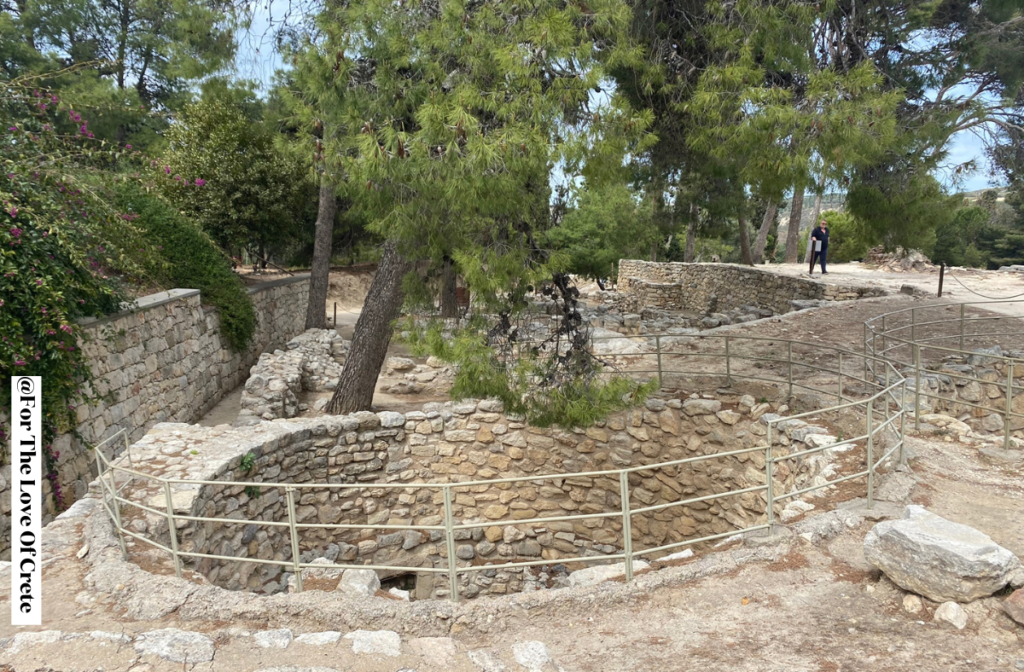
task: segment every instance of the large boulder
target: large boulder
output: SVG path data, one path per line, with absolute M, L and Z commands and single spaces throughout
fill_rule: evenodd
M 899 586 L 936 602 L 967 602 L 990 595 L 1004 587 L 1020 566 L 1020 562 L 1011 552 L 995 543 L 990 537 L 971 527 L 949 521 L 918 506 L 907 506 L 902 519 L 880 522 L 865 537 L 864 550 L 866 559 Z

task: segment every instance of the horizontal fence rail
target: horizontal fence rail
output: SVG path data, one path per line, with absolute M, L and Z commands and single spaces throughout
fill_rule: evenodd
M 1024 426 L 1024 413 L 1014 410 L 1014 401 L 1024 389 L 1024 358 L 975 351 L 990 347 L 1000 341 L 1016 350 L 1024 351 L 1024 317 L 992 313 L 995 308 L 1015 308 L 1024 316 L 1024 300 L 993 300 L 985 301 L 917 306 L 876 316 L 864 322 L 864 350 L 875 359 L 865 359 L 866 370 L 873 370 L 879 360 L 884 360 L 901 371 L 905 377 L 913 376 L 913 405 L 915 429 L 920 429 L 921 400 L 942 401 L 1001 416 L 1004 448 L 1009 447 L 1014 425 Z M 973 400 L 939 394 L 923 387 L 922 381 L 929 377 L 943 377 L 952 380 L 954 396 L 958 387 L 974 383 L 986 391 L 997 385 L 999 392 L 994 398 L 983 394 L 981 399 Z M 979 361 L 1004 370 L 994 379 L 991 373 L 983 377 L 974 369 L 973 374 L 940 365 L 943 360 L 962 360 L 966 365 L 972 357 L 979 357 Z
M 132 464 L 126 433 L 122 430 L 95 447 L 102 504 L 116 529 L 123 556 L 128 559 L 128 538 L 169 554 L 178 577 L 182 575 L 184 561 L 210 560 L 275 565 L 291 570 L 297 591 L 302 591 L 302 569 L 332 570 L 361 569 L 395 572 L 435 573 L 448 576 L 450 599 L 459 600 L 459 577 L 478 571 L 521 568 L 558 563 L 622 561 L 627 581 L 633 578 L 635 559 L 759 530 L 772 532 L 776 504 L 844 482 L 864 477 L 869 507 L 873 503 L 875 475 L 898 452 L 903 460 L 906 385 L 899 369 L 881 357 L 832 347 L 775 338 L 709 334 L 658 334 L 638 336 L 613 336 L 593 338 L 595 349 L 603 341 L 623 340 L 635 346 L 632 354 L 609 353 L 601 357 L 616 365 L 618 374 L 659 381 L 661 388 L 678 389 L 678 383 L 704 378 L 719 380 L 730 386 L 735 379 L 768 382 L 791 398 L 796 388 L 836 398 L 835 405 L 781 417 L 761 418 L 767 427 L 763 445 L 616 469 L 449 482 L 291 483 L 164 478 L 144 472 L 144 465 Z M 603 518 L 620 522 L 622 533 L 620 552 L 498 563 L 459 566 L 456 555 L 456 533 L 490 526 L 535 525 Z M 524 520 L 457 519 L 453 513 L 454 492 L 469 487 L 502 484 L 563 482 L 575 478 L 603 479 L 618 492 L 618 505 L 599 512 L 556 516 L 538 516 Z M 447 555 L 444 566 L 434 567 L 345 563 L 316 564 L 300 561 L 300 531 L 319 530 L 412 530 L 441 535 Z M 368 488 L 395 489 L 409 494 L 424 490 L 442 494 L 443 520 L 435 525 L 402 525 L 299 522 L 296 517 L 296 495 L 314 490 L 364 490 Z M 629 475 L 639 472 L 651 473 L 698 463 L 754 454 L 763 456 L 763 482 L 722 492 L 712 492 L 656 504 L 633 503 Z M 633 517 L 749 495 L 764 501 L 764 515 L 749 526 L 645 548 L 633 548 Z M 229 556 L 179 548 L 178 529 L 191 524 L 251 525 L 287 529 L 290 558 L 280 560 Z M 174 511 L 174 488 L 244 487 L 256 484 L 262 492 L 276 489 L 284 493 L 288 520 L 269 520 L 184 514 Z M 775 472 L 780 465 L 835 449 L 846 450 L 852 447 L 864 450 L 863 470 L 787 492 L 776 492 Z M 791 453 L 779 449 L 786 422 L 841 412 L 853 413 L 864 422 L 857 436 Z M 122 512 L 126 507 L 164 518 L 169 536 L 166 544 L 122 525 Z M 164 507 L 133 500 L 126 491 L 132 483 L 152 486 L 163 493 Z M 125 455 L 118 459 L 106 454 L 123 441 Z

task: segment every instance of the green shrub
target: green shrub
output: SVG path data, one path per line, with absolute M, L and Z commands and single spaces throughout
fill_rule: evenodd
M 232 270 L 229 259 L 199 227 L 177 212 L 167 203 L 137 186 L 128 184 L 118 190 L 118 207 L 136 218 L 136 222 L 167 263 L 152 270 L 152 274 L 167 285 L 200 290 L 204 302 L 218 307 L 221 318 L 221 334 L 232 349 L 242 351 L 249 345 L 255 330 L 256 320 L 254 307 L 243 283 Z

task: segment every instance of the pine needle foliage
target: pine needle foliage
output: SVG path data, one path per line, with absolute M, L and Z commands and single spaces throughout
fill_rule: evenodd
M 550 174 L 560 161 L 578 165 L 581 148 L 605 141 L 601 165 L 621 165 L 624 152 L 644 142 L 648 118 L 618 110 L 609 127 L 629 131 L 600 137 L 590 133 L 591 93 L 601 87 L 605 65 L 633 58 L 624 36 L 631 12 L 623 0 L 595 0 L 586 4 L 553 0 L 401 0 L 368 0 L 331 6 L 319 18 L 323 39 L 299 52 L 293 88 L 315 136 L 316 153 L 325 170 L 338 177 L 339 188 L 369 220 L 369 229 L 395 244 L 405 257 L 440 264 L 454 259 L 482 311 L 497 316 L 497 325 L 467 327 L 451 335 L 452 344 L 430 330 L 418 338 L 459 367 L 455 396 L 498 396 L 512 413 L 521 413 L 532 422 L 579 425 L 622 405 L 622 395 L 638 386 L 628 381 L 600 381 L 596 362 L 587 370 L 580 342 L 572 346 L 581 358 L 572 368 L 559 349 L 528 353 L 509 346 L 515 341 L 507 329 L 527 307 L 529 289 L 557 276 L 567 262 L 566 256 L 548 254 L 539 243 L 542 232 L 551 225 Z

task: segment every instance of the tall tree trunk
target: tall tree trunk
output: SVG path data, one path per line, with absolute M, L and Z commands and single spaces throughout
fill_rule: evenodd
M 321 329 L 326 328 L 326 304 L 329 282 L 330 261 L 332 253 L 332 244 L 337 202 L 334 186 L 326 175 L 322 175 L 319 196 L 318 214 L 315 226 L 314 250 L 311 267 L 310 286 L 305 325 L 306 329 L 316 328 Z
M 749 238 L 749 233 L 747 223 L 745 216 L 741 215 L 738 217 L 739 227 L 739 236 L 742 258 L 742 262 L 747 265 L 753 265 L 752 255 Z
M 690 263 L 694 262 L 695 240 L 698 221 L 698 214 L 696 205 L 691 202 L 690 209 L 690 215 L 687 227 L 685 248 L 684 253 L 684 262 Z
M 777 202 L 773 200 L 769 203 L 755 241 L 752 255 L 754 264 L 762 264 L 764 257 L 764 253 L 768 235 L 775 218 L 777 211 Z
M 799 259 L 799 250 L 798 250 L 804 195 L 803 185 L 798 185 L 794 187 L 794 192 L 791 204 L 786 243 L 786 250 L 784 259 L 785 263 L 797 263 Z
M 441 318 L 459 318 L 459 309 L 457 297 L 457 277 L 452 259 L 445 257 L 443 262 L 442 277 L 442 283 L 440 295 Z
M 820 192 L 816 194 L 811 224 L 812 228 L 817 226 L 818 224 L 821 208 L 822 194 Z M 810 263 L 812 251 L 809 244 L 806 254 L 805 263 Z
M 334 394 L 326 409 L 330 414 L 345 414 L 371 409 L 374 389 L 386 357 L 392 331 L 392 322 L 399 316 L 403 298 L 402 282 L 410 264 L 400 256 L 393 242 L 388 241 L 369 290 L 367 298 L 355 328 L 351 348 Z

